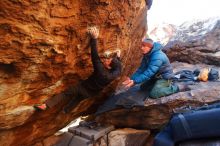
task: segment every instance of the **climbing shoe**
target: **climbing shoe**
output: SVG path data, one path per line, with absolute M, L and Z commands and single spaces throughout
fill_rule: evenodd
M 38 104 L 34 105 L 34 108 L 37 110 L 43 111 L 47 109 L 48 108 L 46 104 Z

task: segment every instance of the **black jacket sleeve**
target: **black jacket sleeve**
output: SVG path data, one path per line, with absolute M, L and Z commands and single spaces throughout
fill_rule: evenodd
M 113 80 L 120 76 L 122 69 L 122 67 L 121 62 L 119 58 L 115 57 L 112 61 L 111 68 L 112 66 L 112 68 L 108 75 L 108 79 Z
M 97 39 L 93 39 L 92 37 L 90 42 L 91 48 L 91 57 L 94 70 L 94 72 L 103 72 L 104 68 L 104 67 L 103 63 L 102 63 L 100 58 L 98 54 L 97 47 Z

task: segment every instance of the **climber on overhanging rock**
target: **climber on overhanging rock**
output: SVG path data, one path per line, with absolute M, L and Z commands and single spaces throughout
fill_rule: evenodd
M 144 38 L 142 41 L 142 47 L 140 48 L 143 53 L 143 58 L 140 66 L 137 70 L 131 77 L 126 79 L 114 94 L 107 99 L 104 104 L 99 107 L 95 114 L 97 116 L 108 111 L 123 107 L 127 108 L 131 108 L 134 106 L 144 106 L 144 102 L 147 97 L 154 98 L 158 98 L 164 96 L 170 95 L 179 91 L 184 91 L 189 90 L 188 83 L 181 84 L 177 84 L 177 82 L 173 83 L 176 79 L 173 73 L 173 70 L 169 60 L 165 53 L 162 52 L 162 45 L 148 38 Z
M 131 77 L 132 78 L 127 78 L 122 84 L 126 87 L 124 88 L 129 88 L 137 84 L 141 84 L 140 89 L 143 90 L 149 91 L 149 97 L 153 98 L 157 98 L 175 93 L 179 91 L 182 91 L 189 90 L 189 87 L 186 85 L 181 85 L 172 84 L 172 80 L 174 79 L 173 70 L 169 60 L 166 54 L 161 51 L 162 47 L 162 45 L 148 38 L 144 38 L 142 42 L 141 52 L 142 51 L 144 53 L 140 67 L 137 70 Z
M 79 83 L 78 85 L 74 86 L 72 85 L 65 90 L 59 94 L 55 95 L 44 103 L 35 105 L 34 107 L 39 110 L 46 110 L 47 108 L 51 108 L 63 101 L 68 101 L 68 103 L 64 108 L 64 113 L 67 113 L 81 101 L 86 98 L 91 97 L 97 94 L 106 86 L 115 79 L 120 76 L 121 72 L 120 50 L 111 51 L 107 51 L 103 53 L 101 57 L 99 57 L 97 49 L 97 39 L 99 35 L 99 30 L 95 27 L 92 27 L 88 28 L 88 34 L 89 34 L 91 38 L 90 42 L 91 48 L 91 58 L 94 70 L 92 74 L 85 80 Z

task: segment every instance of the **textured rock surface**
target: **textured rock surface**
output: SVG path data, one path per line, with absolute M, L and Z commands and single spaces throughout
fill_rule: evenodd
M 100 138 L 100 139 L 96 141 L 94 145 L 97 146 L 108 146 L 108 136 L 106 135 Z
M 56 136 L 57 135 L 53 135 L 51 136 L 46 138 L 42 141 L 35 144 L 32 146 L 51 146 L 57 143 L 62 137 L 62 135 Z
M 179 27 L 178 28 L 176 33 L 170 41 L 165 47 L 166 52 L 171 60 L 172 61 L 178 61 L 185 62 L 193 64 L 202 63 L 220 66 L 220 43 L 219 45 L 220 38 L 220 17 L 218 18 L 214 18 L 206 20 L 200 21 L 191 22 L 187 22 L 183 24 Z
M 87 78 L 92 70 L 91 62 L 89 54 L 88 43 L 89 39 L 86 34 L 86 30 L 88 26 L 98 25 L 100 31 L 99 52 L 108 49 L 121 48 L 124 67 L 123 73 L 128 74 L 135 69 L 135 64 L 139 63 L 140 54 L 136 53 L 138 45 L 145 31 L 146 19 L 146 13 L 147 13 L 145 0 L 126 1 L 122 0 L 118 1 L 102 0 L 82 0 L 78 1 L 64 0 L 48 0 L 44 1 L 36 0 L 0 0 L 0 57 L 0 118 L 0 145 L 29 145 L 38 141 L 52 134 L 76 117 L 87 111 L 91 111 L 95 100 L 89 99 L 82 102 L 71 114 L 65 115 L 60 112 L 61 105 L 49 111 L 40 113 L 35 112 L 32 107 L 33 104 L 43 102 L 52 95 L 60 92 L 70 84 L 76 84 L 79 80 Z
M 172 110 L 176 108 L 188 105 L 193 106 L 199 106 L 215 102 L 220 101 L 220 81 L 214 82 L 200 82 L 190 86 L 191 90 L 185 92 L 181 92 L 168 96 L 157 99 L 147 99 L 145 102 L 145 107 L 135 107 L 131 109 L 120 109 L 114 110 L 99 116 L 97 120 L 103 123 L 107 123 L 115 125 L 119 127 L 131 127 L 135 128 L 154 129 L 159 129 L 163 127 L 168 121 L 173 113 Z M 204 64 L 193 65 L 185 63 L 174 62 L 173 65 L 175 69 L 175 72 L 179 70 L 186 69 L 193 70 L 197 68 L 212 67 Z M 217 69 L 220 71 L 220 68 L 214 67 Z
M 145 145 L 146 142 L 149 135 L 150 135 L 150 131 L 146 130 L 138 130 L 129 128 L 126 128 L 122 129 L 118 129 L 109 133 L 108 136 L 108 141 L 109 139 L 108 145 L 111 146 L 132 146 L 136 145 L 137 146 L 141 146 Z

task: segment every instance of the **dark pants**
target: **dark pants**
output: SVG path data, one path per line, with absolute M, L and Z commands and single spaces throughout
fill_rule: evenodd
M 75 86 L 71 86 L 59 94 L 53 96 L 53 97 L 46 101 L 46 105 L 50 108 L 51 108 L 58 104 L 59 103 L 64 103 L 68 102 L 68 103 L 64 108 L 65 112 L 68 112 L 81 101 L 84 99 L 89 97 L 92 96 L 91 93 L 90 93 L 80 84 L 79 84 Z
M 104 104 L 100 106 L 95 114 L 96 115 L 102 114 L 102 113 L 113 110 L 115 109 L 124 107 L 125 108 L 132 108 L 134 106 L 144 106 L 144 101 L 147 96 L 148 98 L 148 91 L 143 89 L 141 90 L 140 91 L 140 87 L 141 89 L 140 84 L 132 87 L 127 90 L 125 90 L 119 93 L 118 92 L 112 95 L 106 100 Z
M 113 110 L 117 108 L 126 107 L 130 108 L 134 106 L 144 106 L 144 102 L 145 98 L 149 97 L 152 98 L 158 98 L 164 96 L 170 95 L 174 93 L 178 92 L 178 87 L 172 84 L 172 82 L 168 80 L 162 79 L 153 78 L 148 81 L 140 85 L 136 85 L 132 87 L 128 90 L 120 93 L 118 94 L 114 94 L 107 99 L 104 104 L 100 106 L 95 114 L 96 115 L 98 115 L 108 111 Z

